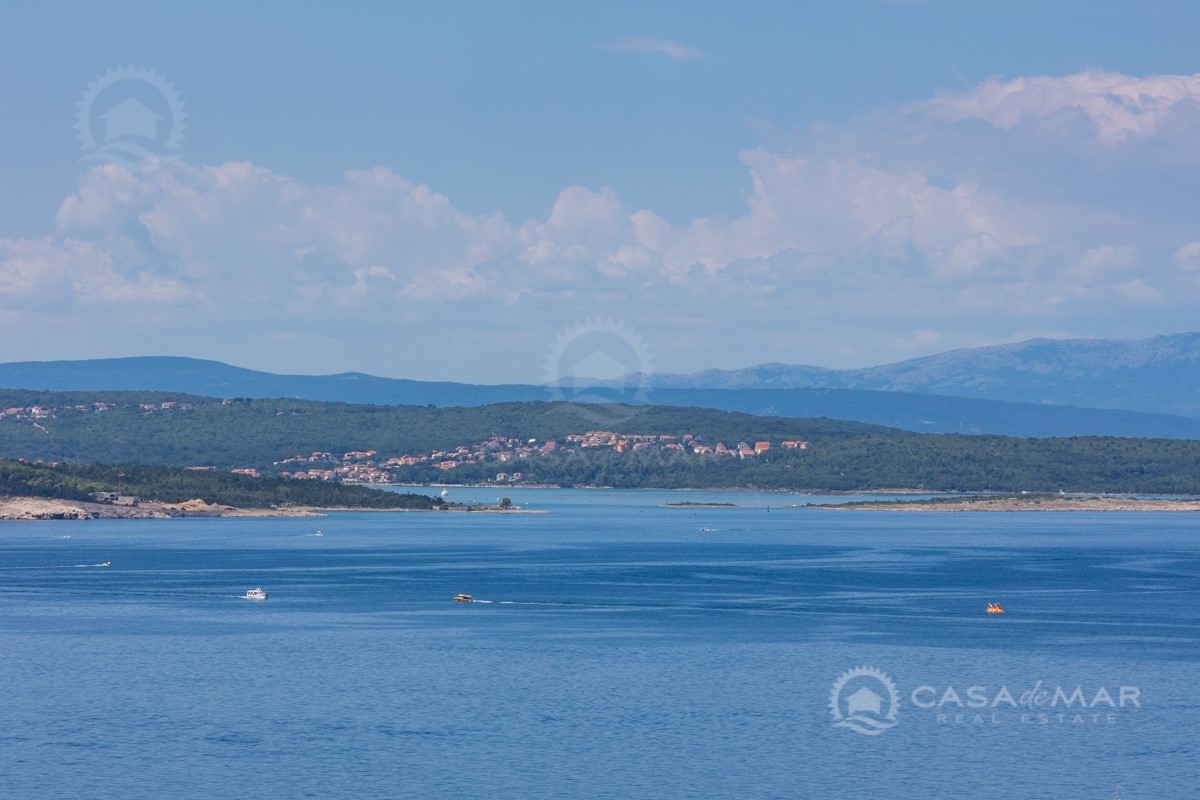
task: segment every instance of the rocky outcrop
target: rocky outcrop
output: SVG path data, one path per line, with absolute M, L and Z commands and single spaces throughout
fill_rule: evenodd
M 117 505 L 27 497 L 0 498 L 0 520 L 75 520 L 98 519 L 164 519 L 176 517 L 271 516 L 321 516 L 316 510 L 303 508 L 271 509 L 242 509 L 195 499 L 173 504 L 147 501 L 142 501 L 135 505 Z
M 76 520 L 97 518 L 98 514 L 83 507 L 90 504 L 77 504 L 64 501 L 32 498 L 13 498 L 0 501 L 0 519 L 17 520 Z

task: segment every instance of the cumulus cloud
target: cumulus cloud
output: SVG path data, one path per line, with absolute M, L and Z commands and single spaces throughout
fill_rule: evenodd
M 932 100 L 913 105 L 913 110 L 953 122 L 978 119 L 1000 128 L 1011 128 L 1025 122 L 1065 122 L 1080 115 L 1092 122 L 1097 140 L 1107 144 L 1118 144 L 1128 139 L 1153 136 L 1167 118 L 1179 105 L 1200 103 L 1200 75 L 1169 75 L 1138 78 L 1104 71 L 1089 71 L 1067 76 L 1022 77 L 1007 81 L 991 79 L 965 92 L 942 92 Z
M 109 305 L 123 308 L 188 302 L 190 291 L 181 281 L 152 272 L 128 267 L 128 250 L 118 242 L 105 244 L 67 239 L 59 242 L 49 238 L 33 240 L 0 240 L 0 297 L 8 307 L 31 311 Z
M 503 213 L 465 214 L 445 195 L 383 167 L 349 172 L 333 184 L 309 184 L 246 161 L 199 167 L 179 161 L 137 176 L 110 164 L 83 173 L 78 190 L 61 204 L 54 237 L 0 240 L 0 311 L 34 313 L 50 307 L 118 317 L 132 307 L 169 307 L 200 325 L 261 318 L 271 342 L 308 332 L 313 318 L 344 331 L 436 324 L 468 332 L 503 322 L 539 331 L 529 345 L 547 337 L 546 327 L 597 314 L 711 333 L 710 347 L 730 347 L 728 331 L 756 330 L 779 351 L 743 356 L 747 360 L 798 360 L 786 351 L 807 338 L 840 341 L 838 352 L 881 360 L 929 349 L 1005 338 L 1004 330 L 1052 329 L 1097 334 L 1086 322 L 1120 310 L 1129 325 L 1142 312 L 1147 332 L 1189 317 L 1200 287 L 1186 274 L 1200 271 L 1200 248 L 1186 213 L 1176 219 L 1129 204 L 1120 185 L 1100 180 L 1114 166 L 1148 174 L 1128 141 L 1165 138 L 1164 121 L 1200 94 L 1200 75 L 1138 78 L 1089 71 L 1075 76 L 998 81 L 821 129 L 792 144 L 754 147 L 740 154 L 747 182 L 742 213 L 671 222 L 660 210 L 631 207 L 612 186 L 565 186 L 545 218 L 511 221 Z M 1074 118 L 1088 121 L 1086 137 L 1109 147 L 1104 165 L 1072 164 L 1093 189 L 1081 198 L 1048 190 L 1045 163 L 1022 160 L 1026 148 L 1042 152 L 1045 131 L 1026 122 L 1067 125 Z M 980 120 L 1003 141 L 991 151 L 1005 156 L 994 171 L 979 168 L 978 148 L 961 148 L 961 125 Z M 847 345 L 847 336 L 876 343 Z

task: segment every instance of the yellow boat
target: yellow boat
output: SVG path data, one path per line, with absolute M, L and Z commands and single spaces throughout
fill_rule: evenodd
M 474 602 L 472 595 L 463 593 L 459 593 L 453 598 L 455 602 L 460 602 L 467 603 Z
M 986 610 L 990 614 L 1002 614 L 1006 612 L 1001 605 L 997 603 L 989 603 Z

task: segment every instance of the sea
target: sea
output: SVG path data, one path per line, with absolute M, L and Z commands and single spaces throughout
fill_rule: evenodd
M 1072 512 L 879 512 L 802 506 L 850 499 L 781 494 L 511 488 L 502 492 L 530 514 L 345 512 L 319 517 L 0 522 L 0 798 L 737 798 L 967 798 L 1085 800 L 1200 797 L 1200 517 L 1190 513 Z M 495 504 L 497 489 L 451 489 L 449 500 Z M 267 601 L 243 599 L 254 586 L 270 594 Z

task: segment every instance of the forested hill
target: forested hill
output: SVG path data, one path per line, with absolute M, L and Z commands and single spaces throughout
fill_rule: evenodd
M 217 473 L 235 468 L 287 475 L 292 483 L 333 481 L 474 483 L 484 482 L 641 487 L 756 487 L 800 490 L 910 488 L 941 490 L 1158 492 L 1200 494 L 1200 441 L 1087 437 L 1039 439 L 913 433 L 835 420 L 761 417 L 703 409 L 650 406 L 607 406 L 558 403 L 510 403 L 472 408 L 367 406 L 299 401 L 227 400 L 155 393 L 41 393 L 0 391 L 0 455 L 50 461 L 209 467 Z
M 652 386 L 645 392 L 598 388 L 586 390 L 588 397 L 641 404 L 712 408 L 767 416 L 846 419 L 919 432 L 989 434 L 1042 437 L 1055 436 L 1102 435 L 1200 439 L 1200 418 L 1148 412 L 1163 409 L 1162 400 L 1176 394 L 1154 390 L 1162 383 L 1125 376 L 1140 391 L 1137 404 L 1097 408 L 1105 394 L 1082 391 L 1070 396 L 1072 405 L 1054 405 L 1036 393 L 1018 398 L 1038 402 L 1004 402 L 988 394 L 954 390 L 948 383 L 945 396 L 934 393 L 942 384 L 858 381 L 840 388 L 827 382 L 803 382 L 808 369 L 768 366 L 734 373 L 703 373 L 693 378 L 664 375 L 649 376 Z M 290 398 L 358 404 L 472 406 L 578 398 L 542 385 L 484 385 L 392 379 L 357 373 L 317 376 L 271 374 L 200 359 L 169 357 L 138 357 L 77 361 L 0 363 L 0 386 L 43 391 L 83 391 L 112 390 L 170 392 L 219 397 Z M 1180 364 L 1159 367 L 1185 385 L 1193 373 Z M 958 373 L 969 386 L 970 359 L 958 359 Z M 842 372 L 817 370 L 829 380 Z
M 24 496 L 83 501 L 94 500 L 92 492 L 118 492 L 148 500 L 176 503 L 197 499 L 210 503 L 246 508 L 305 506 L 328 508 L 352 508 L 429 510 L 443 505 L 440 499 L 421 494 L 384 491 L 367 487 L 277 478 L 256 478 L 224 472 L 202 472 L 162 466 L 108 466 L 77 464 L 29 464 L 0 458 L 0 497 Z
M 478 443 L 495 435 L 543 441 L 595 430 L 676 435 L 696 434 L 724 442 L 818 438 L 829 440 L 870 435 L 919 436 L 872 425 L 823 419 L 771 418 L 706 409 L 651 406 L 617 407 L 560 403 L 507 403 L 469 408 L 439 408 L 428 406 L 379 406 L 292 400 L 224 400 L 169 393 L 137 392 L 37 392 L 0 389 L 0 455 L 32 459 L 169 465 L 264 468 L 289 457 L 321 450 L 337 454 L 373 450 L 384 456 L 423 453 Z

